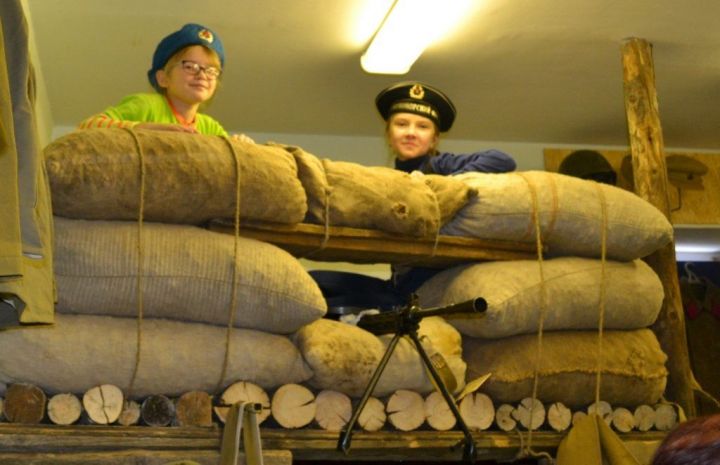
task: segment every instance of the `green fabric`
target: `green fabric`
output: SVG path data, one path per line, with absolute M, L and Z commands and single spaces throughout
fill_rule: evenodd
M 575 465 L 579 464 L 588 465 L 641 465 L 628 450 L 623 442 L 611 428 L 607 425 L 603 419 L 596 415 L 589 415 L 578 420 L 562 441 L 558 449 L 556 465 Z
M 174 115 L 165 97 L 161 94 L 143 93 L 128 95 L 118 105 L 107 108 L 103 113 L 113 119 L 124 121 L 147 122 L 178 124 L 178 121 Z M 196 116 L 196 129 L 200 134 L 227 136 L 227 132 L 218 121 L 207 115 L 199 113 Z
M 2 55 L 0 59 L 0 106 L 2 137 L 0 144 L 0 327 L 15 326 L 21 323 L 53 323 L 55 293 L 52 260 L 52 215 L 48 181 L 38 143 L 34 116 L 34 76 L 28 53 L 28 26 L 19 0 L 0 2 L 0 32 Z

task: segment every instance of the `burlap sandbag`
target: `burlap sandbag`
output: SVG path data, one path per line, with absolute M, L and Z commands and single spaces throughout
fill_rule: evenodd
M 664 364 L 667 358 L 662 351 L 654 334 L 648 328 L 629 331 L 604 331 L 600 398 L 614 406 L 634 407 L 643 404 L 653 404 L 659 400 L 665 389 L 667 374 Z M 595 401 L 598 343 L 597 331 L 564 331 L 543 333 L 537 398 L 546 403 L 561 402 L 572 408 L 587 406 Z M 495 340 L 463 337 L 463 354 L 466 361 L 468 380 L 488 373 L 492 374 L 481 389 L 497 402 L 514 403 L 532 395 L 534 372 L 538 351 L 538 335 L 524 335 Z
M 483 297 L 489 306 L 484 314 L 465 317 L 456 314 L 447 318 L 462 334 L 475 337 L 495 338 L 537 332 L 541 307 L 540 272 L 538 262 L 529 260 L 490 262 L 459 266 L 443 271 L 424 283 L 418 291 L 421 304 L 425 307 L 443 306 Z M 544 326 L 545 330 L 594 329 L 598 327 L 600 307 L 600 289 L 602 264 L 601 260 L 575 257 L 563 257 L 543 261 L 546 299 Z M 612 329 L 635 329 L 649 326 L 655 321 L 661 308 L 664 294 L 662 283 L 652 269 L 640 259 L 630 262 L 606 261 L 605 266 L 605 287 L 604 327 Z
M 153 223 L 142 223 L 142 252 L 143 256 L 142 283 L 144 316 L 210 323 L 224 326 L 228 324 L 232 288 L 234 255 L 234 236 L 212 232 L 194 226 Z M 57 311 L 65 313 L 99 314 L 117 316 L 136 316 L 138 309 L 138 224 L 134 222 L 73 220 L 55 217 L 55 271 L 58 294 Z M 276 246 L 247 238 L 238 238 L 238 266 L 234 326 L 278 333 L 290 333 L 324 315 L 328 307 L 316 283 L 296 259 Z
M 314 372 L 314 376 L 309 380 L 309 384 L 319 389 L 330 389 L 339 391 L 354 397 L 361 396 L 368 384 L 371 377 L 385 352 L 392 335 L 387 335 L 379 337 L 355 326 L 331 320 L 323 319 L 301 328 L 293 338 L 304 358 Z M 424 393 L 432 391 L 433 386 L 413 343 L 407 338 L 402 338 L 398 343 L 374 391 L 375 396 L 386 396 L 399 389 L 406 389 Z M 431 349 L 441 354 L 455 379 L 456 386 L 460 390 L 464 385 L 466 363 L 461 358 L 461 341 L 459 333 L 439 317 L 429 317 L 422 320 L 418 333 L 421 338 L 425 336 L 430 341 Z
M 82 393 L 97 384 L 112 384 L 127 390 L 135 367 L 137 323 L 135 319 L 82 315 L 57 315 L 55 325 L 0 331 L 0 380 L 5 383 L 26 382 L 35 384 L 50 394 L 62 392 Z M 215 389 L 221 374 L 225 351 L 226 329 L 206 324 L 147 319 L 142 321 L 142 345 L 139 368 L 132 392 L 133 396 L 141 397 L 153 394 L 176 396 L 192 390 L 211 392 Z M 268 389 L 289 383 L 300 383 L 313 375 L 288 337 L 243 329 L 233 329 L 231 333 L 229 359 L 223 387 L 239 380 L 249 381 Z
M 371 229 L 411 236 L 431 236 L 437 234 L 439 227 L 449 221 L 476 193 L 465 183 L 451 177 L 435 175 L 410 174 L 384 167 L 369 167 L 354 163 L 321 159 L 298 147 L 277 145 L 294 155 L 298 169 L 298 174 L 308 197 L 308 211 L 306 222 L 324 224 L 329 213 L 329 225 Z
M 543 242 L 551 255 L 568 255 L 590 257 L 601 257 L 602 205 L 597 187 L 602 191 L 606 204 L 608 230 L 607 243 L 607 257 L 623 261 L 644 257 L 670 242 L 673 235 L 672 225 L 658 209 L 631 192 L 612 186 L 550 172 L 530 171 L 521 173 L 492 174 L 478 173 L 466 173 L 456 176 L 479 192 L 443 229 L 442 234 L 535 243 L 532 194 L 525 176 L 534 187 L 537 195 Z
M 234 218 L 237 180 L 235 160 L 227 141 L 220 137 L 163 131 L 135 130 L 142 150 L 145 175 L 144 216 L 147 221 L 199 224 L 213 218 Z M 45 154 L 55 214 L 72 218 L 122 220 L 137 218 L 140 195 L 140 157 L 133 138 L 128 131 L 120 129 L 88 129 L 71 133 L 54 141 L 46 147 Z M 232 141 L 240 163 L 240 215 L 243 220 L 258 220 L 281 223 L 296 223 L 302 221 L 307 210 L 305 193 L 297 177 L 297 168 L 291 155 L 278 148 Z

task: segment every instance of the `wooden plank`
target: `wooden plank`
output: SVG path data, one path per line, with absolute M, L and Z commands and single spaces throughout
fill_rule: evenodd
M 297 257 L 325 261 L 344 261 L 356 263 L 387 263 L 418 266 L 441 267 L 472 261 L 536 259 L 535 244 L 451 236 L 440 236 L 436 245 L 434 237 L 426 238 L 393 235 L 377 231 L 343 227 L 329 227 L 327 233 L 324 226 L 303 223 L 294 225 L 242 224 L 239 232 L 241 236 L 268 242 L 280 247 Z M 234 235 L 234 225 L 221 219 L 210 224 L 210 230 Z
M 74 426 L 0 424 L 0 463 L 31 463 L 35 465 L 50 463 L 89 465 L 105 465 L 104 459 L 114 453 L 119 457 L 133 457 L 136 451 L 188 453 L 202 458 L 209 451 L 214 453 L 219 450 L 223 430 L 217 427 L 137 427 L 72 425 Z M 295 460 L 361 460 L 387 462 L 394 460 L 411 460 L 458 461 L 462 459 L 463 434 L 458 431 L 418 431 L 407 433 L 394 431 L 368 432 L 358 431 L 353 435 L 349 455 L 337 450 L 339 434 L 315 429 L 287 430 L 266 428 L 260 430 L 264 451 L 289 451 Z M 527 437 L 527 432 L 523 432 L 523 438 L 516 432 L 485 431 L 473 434 L 479 460 L 513 460 Z M 554 453 L 563 437 L 563 433 L 538 431 L 533 433 L 533 450 Z M 633 432 L 619 435 L 625 441 L 655 442 L 665 437 L 663 432 Z M 74 457 L 76 461 L 54 462 L 41 460 L 59 456 Z M 10 458 L 36 457 L 38 462 L 4 461 Z
M 170 451 L 138 450 L 119 450 L 88 452 L 38 453 L 26 453 L 0 452 L 0 463 L 18 465 L 165 465 L 172 462 L 189 461 L 196 462 L 200 465 L 217 465 L 220 461 L 220 453 L 216 451 Z M 292 465 L 292 455 L 290 451 L 281 451 L 263 450 L 263 465 Z M 237 465 L 243 465 L 247 464 L 244 454 L 240 452 Z
M 664 153 L 663 135 L 660 123 L 651 48 L 649 42 L 632 37 L 623 44 L 624 93 L 636 193 L 656 207 L 670 219 L 670 206 L 668 198 L 668 179 Z M 667 390 L 669 397 L 680 405 L 691 418 L 696 415 L 693 389 L 696 384 L 690 365 L 674 247 L 672 242 L 646 259 L 662 281 L 665 291 L 663 307 L 653 328 L 665 353 L 669 355 L 667 365 L 669 373 Z

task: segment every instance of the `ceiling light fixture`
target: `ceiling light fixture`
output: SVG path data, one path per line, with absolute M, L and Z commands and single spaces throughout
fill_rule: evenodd
M 473 0 L 395 0 L 395 1 L 376 32 L 369 47 L 361 58 L 361 66 L 367 73 L 384 74 L 405 74 L 427 47 L 445 34 L 465 16 Z

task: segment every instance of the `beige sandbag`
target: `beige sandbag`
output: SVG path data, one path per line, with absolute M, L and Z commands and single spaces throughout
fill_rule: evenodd
M 613 186 L 551 172 L 529 171 L 521 173 L 489 174 L 483 173 L 466 173 L 456 176 L 478 191 L 477 197 L 473 199 L 442 230 L 442 234 L 535 243 L 535 231 L 531 190 L 524 177 L 536 188 L 543 242 L 550 254 L 557 256 L 568 256 L 601 257 L 602 214 L 601 200 L 597 188 L 601 188 L 606 202 L 608 230 L 607 245 L 607 257 L 622 261 L 644 257 L 670 242 L 673 235 L 672 225 L 659 210 L 633 193 Z
M 664 365 L 667 358 L 662 351 L 654 334 L 648 328 L 629 331 L 604 331 L 600 398 L 614 406 L 632 406 L 655 403 L 662 395 L 666 386 L 667 371 Z M 544 333 L 542 343 L 542 358 L 539 367 L 538 399 L 545 403 L 560 402 L 571 408 L 579 408 L 594 402 L 597 364 L 598 336 L 595 331 L 562 331 Z M 495 402 L 514 403 L 532 395 L 534 371 L 538 350 L 537 335 L 524 335 L 494 340 L 464 337 L 463 342 L 463 354 L 468 366 L 467 375 L 469 380 L 487 373 L 493 373 L 480 390 L 488 394 Z
M 214 218 L 235 218 L 236 168 L 234 157 L 226 141 L 219 137 L 166 131 L 135 130 L 142 150 L 145 176 L 144 218 L 149 221 L 198 224 Z M 56 140 L 46 147 L 45 155 L 55 214 L 72 218 L 122 220 L 137 219 L 140 194 L 140 160 L 134 139 L 128 131 L 120 129 L 88 129 L 71 133 Z M 278 148 L 232 141 L 240 163 L 241 204 L 240 215 L 243 220 L 259 220 L 281 223 L 296 223 L 302 221 L 307 210 L 305 193 L 297 177 L 297 168 L 291 155 Z
M 58 314 L 54 326 L 24 327 L 20 329 L 0 331 L 0 381 L 7 383 L 21 381 L 36 384 L 51 394 L 62 392 L 81 393 L 98 384 L 113 384 L 125 390 L 129 387 L 135 365 L 137 324 L 135 319 L 100 316 Z M 216 388 L 221 374 L 225 350 L 225 328 L 197 323 L 187 323 L 158 319 L 145 319 L 142 323 L 142 341 L 138 373 L 131 393 L 133 397 L 142 397 L 154 394 L 177 396 L 192 390 L 211 392 Z M 235 329 L 231 332 L 229 357 L 224 386 L 240 379 L 252 382 L 267 389 L 287 383 L 299 383 L 313 375 L 288 337 L 244 329 Z
M 488 307 L 485 315 L 475 315 L 463 318 L 456 314 L 447 320 L 463 334 L 476 337 L 497 338 L 537 331 L 541 306 L 541 291 L 538 261 L 521 260 L 516 261 L 490 262 L 460 266 L 443 271 L 426 282 L 418 291 L 421 304 L 426 307 L 442 306 L 482 297 L 486 300 Z M 594 329 L 598 327 L 602 261 L 595 259 L 572 257 L 563 257 L 543 261 L 543 273 L 547 298 L 545 310 L 544 329 L 549 330 L 576 329 Z M 605 296 L 604 327 L 614 329 L 635 329 L 649 326 L 655 321 L 661 308 L 664 294 L 662 283 L 652 269 L 640 259 L 630 262 L 606 261 L 605 266 Z
M 431 236 L 436 234 L 440 226 L 450 220 L 476 192 L 464 183 L 451 177 L 416 173 L 412 175 L 385 167 L 371 167 L 349 162 L 322 160 L 298 147 L 280 146 L 289 151 L 295 158 L 298 168 L 298 174 L 308 196 L 308 207 L 307 222 L 325 224 L 326 210 L 329 214 L 329 225 L 378 230 L 412 236 Z
M 164 318 L 228 325 L 233 274 L 234 236 L 211 232 L 194 226 L 153 223 L 142 223 L 143 243 L 143 310 L 146 317 Z M 137 288 L 138 226 L 137 222 L 73 220 L 55 217 L 55 271 L 58 293 L 57 312 L 134 317 L 137 313 Z M 238 238 L 239 250 L 234 326 L 288 334 L 325 315 L 326 303 L 317 285 L 297 260 L 286 252 L 270 244 L 247 238 Z
M 326 319 L 321 319 L 301 328 L 293 338 L 304 358 L 314 372 L 313 378 L 309 380 L 309 384 L 319 389 L 332 389 L 354 397 L 361 396 L 368 384 L 371 377 L 385 352 L 392 335 L 378 336 L 352 325 Z M 398 343 L 379 381 L 373 394 L 378 397 L 388 395 L 399 389 L 411 390 L 420 393 L 427 393 L 434 389 L 420 357 L 409 338 L 403 338 Z M 465 373 L 465 363 L 461 357 L 461 342 L 459 333 L 439 317 L 429 317 L 422 319 L 418 333 L 422 340 L 424 335 L 432 344 L 432 348 L 443 356 L 458 385 L 457 390 L 461 390 L 464 385 Z

